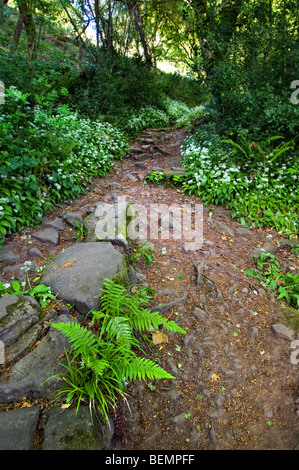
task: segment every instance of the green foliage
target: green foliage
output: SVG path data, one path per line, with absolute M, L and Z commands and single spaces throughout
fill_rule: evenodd
M 201 127 L 199 131 L 186 141 L 183 152 L 182 164 L 188 171 L 183 184 L 184 189 L 190 194 L 196 194 L 207 204 L 223 204 L 233 210 L 233 217 L 237 217 L 243 224 L 259 226 L 270 226 L 289 235 L 298 233 L 298 200 L 297 183 L 299 167 L 297 155 L 293 141 L 275 144 L 278 137 L 269 138 L 261 143 L 255 143 L 245 134 L 234 140 L 230 139 L 223 140 L 216 131 L 214 126 L 210 124 Z
M 156 171 L 152 171 L 152 173 L 151 174 L 146 176 L 145 181 L 147 183 L 161 183 L 165 178 L 165 173 L 163 172 Z
M 137 249 L 134 249 L 134 253 L 131 257 L 132 262 L 133 261 L 141 259 L 143 256 L 145 259 L 145 265 L 151 264 L 153 262 L 154 256 L 154 252 L 151 246 L 146 246 L 145 244 L 143 245 Z
M 299 273 L 294 274 L 290 272 L 283 272 L 277 259 L 276 256 L 270 253 L 262 252 L 260 256 L 256 256 L 255 261 L 258 268 L 254 270 L 248 269 L 244 272 L 250 276 L 258 278 L 261 282 L 262 285 L 268 287 L 270 290 L 278 292 L 278 299 L 283 299 L 291 305 L 297 308 L 299 307 Z
M 57 323 L 52 325 L 64 334 L 71 343 L 70 352 L 67 356 L 66 374 L 57 374 L 63 376 L 67 387 L 58 392 L 57 396 L 65 395 L 67 403 L 77 400 L 77 410 L 82 401 L 87 401 L 94 409 L 99 410 L 107 421 L 110 408 L 115 406 L 117 399 L 125 396 L 126 385 L 132 380 L 159 379 L 169 379 L 173 377 L 152 360 L 136 355 L 142 348 L 135 332 L 146 332 L 152 327 L 158 329 L 160 325 L 167 330 L 185 333 L 174 321 L 169 321 L 156 312 L 152 312 L 144 307 L 150 300 L 146 289 L 141 289 L 135 293 L 130 293 L 123 287 L 106 278 L 101 299 L 101 310 L 90 312 L 92 316 L 92 330 L 77 323 Z
M 188 124 L 192 121 L 200 117 L 204 111 L 204 107 L 200 105 L 190 107 L 185 103 L 181 101 L 171 99 L 167 96 L 165 96 L 164 103 L 165 108 L 170 120 L 174 125 L 175 128 L 180 128 Z
M 20 282 L 16 280 L 12 280 L 12 282 L 8 283 L 0 282 L 0 298 L 9 295 L 27 295 L 32 297 L 36 299 L 40 303 L 41 307 L 46 307 L 49 301 L 50 300 L 55 299 L 50 287 L 43 284 L 40 284 L 33 287 L 31 285 L 28 273 L 31 263 L 31 261 L 26 261 L 21 269 L 24 271 L 25 276 L 24 281 Z
M 15 88 L 9 88 L 6 92 L 6 99 L 0 121 L 0 235 L 3 241 L 7 233 L 19 230 L 26 225 L 40 224 L 43 214 L 52 209 L 54 204 L 61 201 L 69 201 L 83 192 L 92 177 L 106 174 L 112 169 L 114 159 L 120 159 L 129 152 L 127 140 L 122 133 L 109 124 L 82 118 L 71 112 L 65 104 L 56 110 L 55 114 L 39 107 L 32 108 L 28 101 L 28 95 L 21 92 Z
M 143 130 L 151 128 L 167 127 L 170 125 L 170 121 L 169 117 L 166 112 L 160 109 L 156 108 L 152 106 L 146 106 L 148 107 L 143 107 L 136 112 L 133 112 L 130 116 L 127 123 L 127 132 L 131 137 L 135 137 Z

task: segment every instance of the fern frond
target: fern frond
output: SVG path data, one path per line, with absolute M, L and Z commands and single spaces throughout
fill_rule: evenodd
M 225 139 L 221 141 L 224 143 L 226 143 L 231 145 L 231 146 L 235 147 L 241 151 L 245 156 L 248 160 L 249 156 L 246 152 L 239 144 L 235 142 L 231 139 Z
M 58 323 L 51 325 L 55 328 L 64 334 L 68 339 L 72 343 L 70 348 L 72 352 L 75 352 L 75 356 L 79 354 L 84 355 L 93 350 L 97 343 L 97 340 L 94 334 L 78 323 L 72 322 L 67 322 L 65 323 Z
M 166 330 L 175 332 L 183 334 L 186 334 L 186 331 L 181 328 L 175 321 L 169 321 L 158 312 L 153 312 L 147 309 L 140 309 L 132 311 L 130 316 L 128 317 L 132 325 L 136 330 L 140 332 L 145 331 L 149 331 L 153 326 L 156 330 L 162 325 Z
M 103 376 L 104 372 L 109 368 L 109 363 L 104 359 L 95 359 L 87 358 L 86 365 L 88 367 L 94 371 L 99 377 Z
M 172 379 L 176 378 L 172 376 L 166 371 L 157 364 L 149 359 L 146 358 L 134 357 L 127 366 L 123 368 L 123 373 L 124 377 L 128 380 L 134 380 L 138 378 L 140 380 L 144 380 L 146 377 L 150 379 Z
M 101 298 L 101 304 L 102 310 L 106 313 L 110 315 L 118 315 L 124 298 L 126 294 L 126 290 L 124 287 L 117 284 L 113 281 L 109 279 L 105 279 L 103 290 Z
M 118 317 L 112 317 L 107 323 L 106 325 L 107 341 L 115 339 L 119 345 L 123 343 L 126 343 L 130 345 L 137 345 L 136 341 L 134 340 L 133 335 L 132 329 L 128 318 L 124 317 L 116 316 Z
M 272 142 L 276 140 L 283 139 L 283 136 L 271 136 L 273 137 L 269 137 L 266 142 L 268 143 L 266 144 L 271 144 Z

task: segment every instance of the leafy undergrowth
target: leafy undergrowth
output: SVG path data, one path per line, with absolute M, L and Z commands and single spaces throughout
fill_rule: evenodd
M 283 299 L 293 307 L 299 309 L 299 273 L 294 272 L 284 272 L 281 267 L 279 262 L 274 254 L 270 253 L 262 252 L 260 256 L 255 256 L 256 269 L 247 269 L 246 274 L 260 280 L 261 284 L 278 294 L 277 299 Z M 296 255 L 299 258 L 298 248 L 293 248 Z M 296 270 L 293 266 L 292 269 Z
M 215 132 L 215 125 L 210 124 L 202 127 L 198 132 L 185 141 L 182 159 L 182 166 L 188 171 L 183 181 L 183 186 L 186 192 L 199 196 L 205 204 L 224 205 L 233 211 L 232 216 L 240 221 L 244 225 L 271 227 L 289 236 L 298 235 L 298 183 L 299 165 L 298 156 L 295 151 L 295 140 L 286 143 L 281 136 L 275 136 L 258 143 L 251 141 L 249 137 L 239 136 L 234 139 L 223 139 Z
M 30 226 L 40 223 L 42 216 L 58 202 L 72 200 L 84 191 L 91 177 L 107 174 L 113 166 L 114 159 L 120 159 L 129 152 L 127 139 L 120 131 L 109 124 L 82 118 L 70 111 L 67 106 L 62 106 L 54 113 L 38 107 L 31 108 L 27 95 L 11 87 L 7 92 L 5 108 L 0 120 L 0 243 L 4 241 L 6 234 L 12 232 L 20 230 L 26 225 Z
M 151 128 L 155 128 L 172 126 L 176 128 L 180 128 L 186 125 L 191 121 L 201 116 L 204 108 L 200 105 L 192 107 L 181 101 L 174 100 L 166 96 L 163 98 L 162 110 L 154 106 L 147 106 L 143 107 L 137 111 L 133 111 L 130 115 L 126 124 L 126 131 L 130 137 L 135 137 L 144 130 Z

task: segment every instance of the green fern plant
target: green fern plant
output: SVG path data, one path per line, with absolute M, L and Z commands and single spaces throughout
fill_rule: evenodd
M 53 326 L 60 331 L 67 337 L 71 344 L 69 353 L 66 352 L 67 364 L 60 364 L 66 369 L 66 373 L 55 374 L 55 376 L 63 376 L 66 387 L 58 392 L 56 397 L 64 395 L 68 404 L 77 401 L 77 411 L 81 402 L 89 402 L 90 407 L 100 411 L 108 423 L 109 408 L 114 407 L 119 396 L 125 398 L 125 390 L 127 383 L 133 380 L 158 379 L 170 379 L 175 378 L 153 361 L 137 355 L 136 350 L 140 352 L 141 348 L 136 333 L 148 331 L 152 326 L 157 329 L 161 326 L 167 330 L 185 334 L 184 330 L 173 321 L 169 321 L 156 312 L 152 312 L 143 306 L 149 303 L 149 294 L 143 287 L 134 293 L 128 291 L 123 287 L 106 278 L 101 299 L 101 311 L 91 311 L 92 318 L 91 322 L 92 330 L 78 323 L 72 322 L 54 324 Z

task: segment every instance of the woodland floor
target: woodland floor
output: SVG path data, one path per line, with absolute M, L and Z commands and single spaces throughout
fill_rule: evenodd
M 211 206 L 203 208 L 203 246 L 195 251 L 185 250 L 184 240 L 171 240 L 152 239 L 150 243 L 154 250 L 154 261 L 147 266 L 142 259 L 137 264 L 138 270 L 146 276 L 145 282 L 157 292 L 153 305 L 170 302 L 186 295 L 186 300 L 176 305 L 165 313 L 168 318 L 177 321 L 187 331 L 187 335 L 169 334 L 168 341 L 155 346 L 146 343 L 145 348 L 149 355 L 158 359 L 162 367 L 175 376 L 174 380 L 141 383 L 128 388 L 128 401 L 132 411 L 124 410 L 125 430 L 121 439 L 113 439 L 113 449 L 142 450 L 204 450 L 208 449 L 231 450 L 292 450 L 299 444 L 299 417 L 296 411 L 296 402 L 299 398 L 298 367 L 290 362 L 290 341 L 275 336 L 271 328 L 275 322 L 284 322 L 283 303 L 275 299 L 269 290 L 262 289 L 258 280 L 245 275 L 245 270 L 253 265 L 251 253 L 254 248 L 274 241 L 279 235 L 271 229 L 243 228 L 224 207 Z M 117 192 L 130 202 L 142 204 L 193 204 L 202 202 L 197 198 L 186 195 L 180 187 L 168 183 L 163 185 L 144 184 L 144 177 L 154 167 L 175 168 L 180 166 L 181 146 L 186 135 L 184 130 L 153 130 L 145 133 L 130 146 L 141 149 L 148 138 L 156 144 L 142 150 L 149 155 L 142 162 L 135 153 L 117 164 L 114 171 L 106 177 L 95 179 L 87 192 L 72 203 L 56 210 L 49 218 L 53 219 L 63 210 L 78 212 L 111 195 L 110 182 L 117 182 L 123 187 Z M 76 241 L 74 231 L 70 229 L 61 234 L 59 247 L 49 246 L 39 264 Z M 279 260 L 295 264 L 287 245 L 281 244 L 277 254 Z M 10 241 L 21 251 L 24 245 L 24 232 L 12 236 Z M 198 285 L 195 265 L 203 265 L 203 282 Z M 162 254 L 161 247 L 166 247 L 166 253 Z

